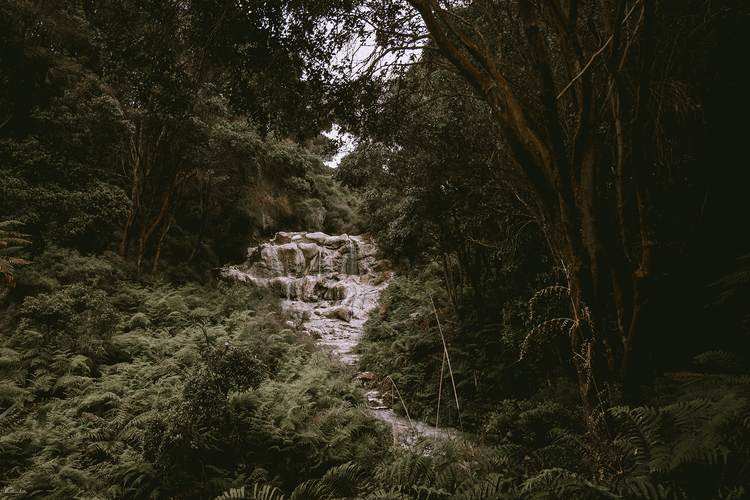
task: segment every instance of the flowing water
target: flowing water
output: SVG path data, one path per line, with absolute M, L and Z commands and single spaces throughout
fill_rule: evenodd
M 315 338 L 318 346 L 331 352 L 345 365 L 358 365 L 360 356 L 353 351 L 362 336 L 364 324 L 370 312 L 377 308 L 380 294 L 387 286 L 392 274 L 389 261 L 379 259 L 378 250 L 373 241 L 366 237 L 345 235 L 331 236 L 321 233 L 278 233 L 273 240 L 248 250 L 248 259 L 243 265 L 225 267 L 223 275 L 254 286 L 276 290 L 285 300 L 283 306 L 303 329 Z M 392 424 L 394 441 L 410 447 L 426 439 L 439 441 L 452 440 L 475 440 L 475 436 L 466 435 L 455 429 L 439 428 L 396 415 L 378 391 L 369 391 L 366 395 L 369 408 L 374 417 Z M 365 373 L 358 377 L 366 381 Z

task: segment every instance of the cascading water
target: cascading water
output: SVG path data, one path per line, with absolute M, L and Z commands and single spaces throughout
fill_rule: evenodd
M 274 239 L 248 251 L 249 260 L 242 265 L 223 268 L 222 275 L 251 285 L 275 290 L 285 301 L 284 306 L 316 340 L 319 347 L 332 351 L 342 363 L 352 365 L 358 362 L 359 356 L 352 352 L 362 335 L 362 328 L 371 310 L 377 307 L 380 293 L 385 289 L 392 274 L 388 261 L 377 261 L 377 246 L 367 238 L 358 236 L 331 236 L 321 233 L 278 233 Z M 416 430 L 417 435 L 456 440 L 459 431 L 442 429 L 438 431 L 422 423 L 408 421 L 395 415 L 374 393 L 368 393 L 374 417 L 390 422 L 394 429 L 394 435 L 401 434 L 400 441 L 408 446 Z M 293 286 L 296 300 L 292 300 Z
M 271 264 L 268 268 L 270 271 L 271 277 L 278 277 L 283 275 L 283 268 L 281 262 L 278 257 L 278 252 L 276 246 L 267 246 L 268 257 L 265 259 Z
M 249 259 L 245 264 L 224 268 L 223 275 L 257 286 L 276 290 L 286 301 L 284 305 L 294 318 L 305 319 L 302 327 L 319 340 L 319 345 L 332 350 L 342 357 L 342 362 L 351 363 L 358 357 L 350 352 L 361 337 L 361 329 L 371 309 L 376 308 L 380 292 L 387 286 L 390 270 L 375 270 L 377 263 L 377 247 L 366 237 L 345 235 L 331 236 L 321 233 L 278 233 L 274 239 L 248 251 Z
M 358 270 L 356 245 L 351 237 L 349 240 L 349 255 L 347 261 L 347 273 L 353 275 L 358 274 Z

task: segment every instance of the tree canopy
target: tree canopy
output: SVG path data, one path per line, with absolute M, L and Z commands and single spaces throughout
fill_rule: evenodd
M 672 302 L 668 297 L 679 274 L 687 271 L 684 253 L 704 246 L 695 242 L 697 228 L 714 235 L 706 226 L 726 211 L 747 214 L 747 203 L 738 198 L 730 209 L 725 196 L 733 197 L 741 157 L 739 144 L 726 144 L 748 103 L 745 93 L 737 93 L 738 67 L 730 62 L 742 43 L 740 31 L 747 26 L 748 16 L 740 2 L 711 3 L 656 1 L 619 1 L 594 3 L 545 1 L 445 3 L 428 0 L 411 0 L 401 3 L 377 4 L 370 9 L 378 30 L 378 54 L 422 47 L 421 59 L 404 65 L 397 59 L 400 77 L 389 92 L 402 103 L 413 79 L 423 81 L 418 105 L 392 108 L 403 114 L 426 108 L 432 112 L 426 134 L 433 134 L 443 126 L 443 115 L 431 96 L 481 102 L 481 111 L 471 116 L 490 115 L 494 150 L 484 153 L 485 174 L 493 186 L 539 225 L 555 260 L 563 267 L 570 304 L 566 328 L 593 437 L 606 432 L 595 426 L 604 388 L 613 383 L 621 384 L 627 400 L 636 404 L 654 377 L 653 348 L 660 349 L 665 327 L 658 317 Z M 374 116 L 372 138 L 383 141 L 383 133 L 400 148 L 423 152 L 464 173 L 466 159 L 483 154 L 454 137 L 452 153 L 436 147 L 436 142 L 409 143 L 397 127 L 389 127 L 393 113 L 381 123 Z M 482 128 L 456 127 L 456 135 L 482 134 Z M 436 174 L 443 191 L 451 185 L 450 174 Z M 738 239 L 731 234 L 721 236 L 739 253 Z M 715 78 L 718 60 L 726 65 L 721 79 Z M 418 159 L 408 164 L 411 173 L 421 171 Z M 408 182 L 409 189 L 430 189 L 418 182 Z M 386 163 L 387 175 L 392 175 L 393 159 Z M 406 131 L 413 138 L 426 129 Z M 478 194 L 477 198 L 486 204 L 489 198 Z M 439 204 L 440 194 L 429 198 Z M 414 197 L 405 193 L 404 204 Z
M 340 229 L 352 221 L 353 199 L 335 189 L 318 155 L 327 156 L 336 147 L 319 133 L 331 126 L 330 110 L 323 95 L 333 83 L 331 61 L 356 22 L 348 7 L 327 2 L 314 6 L 281 2 L 246 5 L 233 2 L 21 2 L 3 1 L 2 77 L 4 94 L 0 99 L 0 115 L 4 116 L 0 146 L 4 177 L 1 212 L 26 224 L 39 251 L 49 245 L 69 245 L 90 253 L 111 250 L 114 233 L 119 233 L 118 257 L 134 254 L 136 275 L 140 275 L 147 259 L 152 279 L 166 243 L 172 256 L 192 263 L 210 239 L 213 263 L 239 258 L 250 239 L 291 227 Z M 312 214 L 308 197 L 318 198 Z
M 0 0 L 0 479 L 39 498 L 414 498 L 742 498 L 749 480 L 748 258 L 744 120 L 750 109 L 742 62 L 746 58 L 750 11 L 742 0 L 333 0 L 123 0 Z M 359 349 L 368 390 L 379 386 L 415 418 L 480 433 L 486 448 L 396 449 L 394 436 L 363 410 L 364 391 L 352 368 L 338 365 L 270 294 L 216 280 L 216 268 L 245 259 L 248 249 L 281 230 L 374 235 L 395 274 L 364 329 Z M 334 125 L 355 136 L 356 147 L 334 170 L 322 163 L 336 152 L 337 141 L 322 135 Z

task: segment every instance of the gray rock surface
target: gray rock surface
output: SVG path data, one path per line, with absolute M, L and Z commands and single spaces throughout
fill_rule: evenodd
M 371 310 L 376 308 L 380 293 L 385 289 L 392 274 L 390 261 L 379 259 L 377 244 L 367 236 L 329 235 L 322 233 L 302 233 L 280 232 L 270 241 L 248 249 L 248 260 L 242 265 L 225 267 L 221 272 L 224 277 L 262 288 L 270 288 L 285 299 L 284 306 L 321 345 L 339 354 L 345 363 L 353 364 L 358 358 L 351 352 L 361 338 L 361 328 Z
M 337 354 L 343 364 L 357 364 L 359 356 L 352 352 L 361 338 L 363 326 L 370 312 L 377 307 L 380 293 L 386 288 L 392 275 L 391 261 L 379 259 L 377 245 L 367 237 L 342 235 L 330 236 L 323 233 L 294 233 L 280 232 L 269 242 L 248 249 L 248 261 L 238 266 L 227 266 L 222 271 L 222 276 L 253 286 L 270 289 L 284 299 L 284 307 L 296 321 L 315 338 L 318 345 Z M 424 423 L 397 416 L 390 407 L 399 402 L 390 391 L 382 395 L 376 390 L 370 390 L 365 394 L 373 416 L 392 425 L 394 442 L 409 448 L 426 439 L 438 442 L 447 440 L 464 441 L 476 438 L 453 429 L 437 429 Z M 369 371 L 358 376 L 367 387 L 375 375 Z

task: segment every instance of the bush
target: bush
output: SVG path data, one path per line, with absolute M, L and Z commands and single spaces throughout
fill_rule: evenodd
M 521 400 L 509 399 L 501 402 L 485 419 L 482 429 L 483 435 L 496 442 L 508 442 L 521 445 L 533 449 L 541 448 L 549 444 L 552 438 L 550 433 L 554 429 L 560 429 L 566 432 L 578 433 L 582 431 L 580 420 L 580 410 L 576 408 L 567 408 L 559 402 L 550 401 L 534 402 L 530 400 Z

